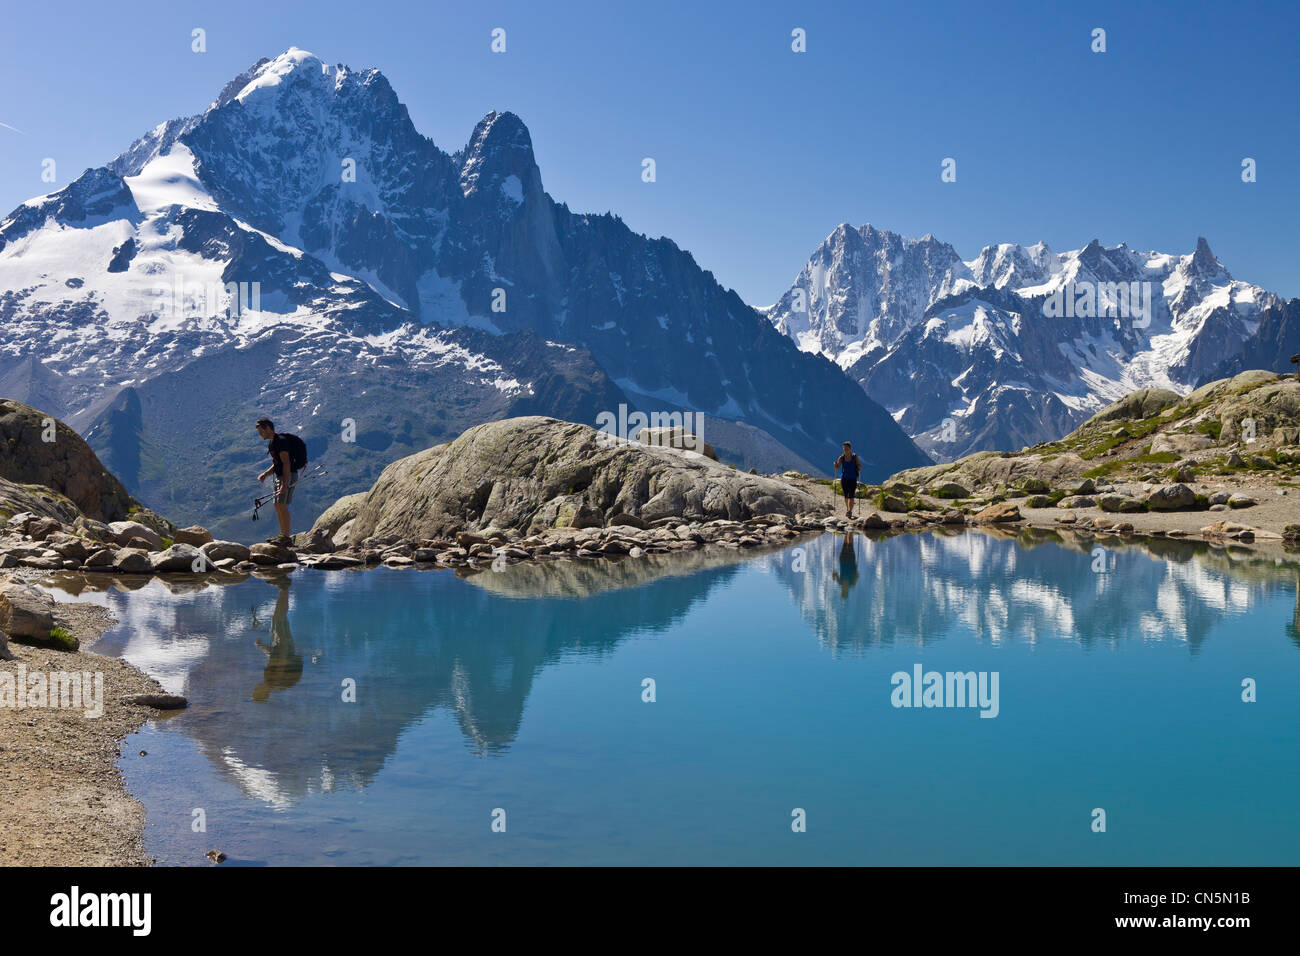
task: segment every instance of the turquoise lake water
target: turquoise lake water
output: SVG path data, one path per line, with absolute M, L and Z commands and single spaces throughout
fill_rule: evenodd
M 106 603 L 121 622 L 94 649 L 124 656 L 191 700 L 187 712 L 148 725 L 122 747 L 127 786 L 147 807 L 146 847 L 163 864 L 206 865 L 203 852 L 219 847 L 234 865 L 521 864 L 685 864 L 1294 865 L 1300 857 L 1300 658 L 1295 565 L 1166 542 L 1158 556 L 1135 544 L 1094 553 L 1049 541 L 1031 547 L 980 533 L 851 539 L 830 534 L 762 555 L 717 554 L 521 565 L 464 578 L 447 571 L 312 572 L 172 594 L 161 582 L 81 596 Z M 924 671 L 997 674 L 997 716 L 981 717 L 979 707 L 896 707 L 893 674 Z M 1245 679 L 1256 681 L 1256 702 L 1242 701 Z M 1093 832 L 1094 809 L 1105 810 L 1105 832 Z M 655 701 L 643 701 L 644 679 L 653 679 Z M 195 809 L 202 809 L 207 832 L 194 832 Z

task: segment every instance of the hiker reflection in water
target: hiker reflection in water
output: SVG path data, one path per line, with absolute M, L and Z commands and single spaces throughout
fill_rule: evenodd
M 271 640 L 269 647 L 259 636 L 255 643 L 268 657 L 262 682 L 255 687 L 252 693 L 252 700 L 262 702 L 268 700 L 272 690 L 284 690 L 297 684 L 302 676 L 304 663 L 301 655 L 296 652 L 287 616 L 289 583 L 287 579 L 280 578 L 272 582 L 279 590 L 270 626 Z
M 840 585 L 842 599 L 847 599 L 850 589 L 858 580 L 857 558 L 854 542 L 854 534 L 852 530 L 848 530 L 845 534 L 839 557 L 839 570 L 833 573 L 833 577 Z

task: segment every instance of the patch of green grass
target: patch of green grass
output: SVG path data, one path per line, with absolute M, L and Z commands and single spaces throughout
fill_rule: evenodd
M 1196 431 L 1212 438 L 1217 441 L 1220 437 L 1222 429 L 1222 423 L 1218 421 L 1207 420 L 1200 423 L 1196 426 Z
M 1161 453 L 1139 455 L 1135 457 L 1111 461 L 1085 472 L 1083 476 L 1094 479 L 1108 476 L 1125 467 L 1131 465 L 1150 463 L 1170 464 L 1178 460 L 1179 456 L 1173 452 L 1159 452 Z
M 1144 420 L 1127 422 L 1123 427 L 1124 434 L 1116 435 L 1108 435 L 1094 444 L 1080 452 L 1080 456 L 1087 460 L 1106 454 L 1120 445 L 1133 440 L 1143 438 L 1155 431 L 1162 423 L 1156 417 Z
M 78 645 L 77 639 L 65 628 L 60 625 L 56 625 L 49 631 L 49 639 L 51 644 L 63 650 L 72 651 L 77 649 Z

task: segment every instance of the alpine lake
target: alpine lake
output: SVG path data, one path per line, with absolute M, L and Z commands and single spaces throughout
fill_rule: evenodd
M 44 583 L 58 599 L 102 602 L 120 622 L 91 648 L 126 659 L 190 701 L 188 709 L 152 720 L 122 745 L 121 771 L 147 812 L 146 847 L 161 865 L 208 865 L 204 853 L 218 847 L 231 865 L 808 865 L 1291 865 L 1300 855 L 1296 794 L 1300 788 L 1300 555 L 1202 544 L 966 531 L 882 536 L 823 534 L 772 550 L 533 562 L 474 573 L 393 568 L 190 579 L 55 575 Z

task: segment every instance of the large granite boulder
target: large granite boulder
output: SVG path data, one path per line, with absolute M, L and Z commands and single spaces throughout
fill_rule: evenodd
M 198 548 L 190 544 L 178 543 L 161 552 L 151 554 L 149 558 L 152 568 L 156 572 L 194 572 L 206 570 L 204 557 Z
M 1034 453 L 1014 455 L 989 452 L 979 452 L 955 462 L 909 469 L 893 475 L 891 481 L 899 481 L 914 485 L 936 487 L 950 481 L 969 491 L 981 486 L 995 486 L 1000 484 L 1023 487 L 1059 487 L 1075 480 L 1091 466 L 1075 453 L 1038 454 Z
M 132 549 L 123 549 L 115 554 L 112 566 L 113 570 L 125 574 L 151 574 L 153 569 L 148 556 L 143 551 Z
M 184 544 L 191 545 L 197 548 L 212 541 L 213 537 L 208 530 L 197 525 L 184 528 L 177 528 L 172 538 L 176 544 Z
M 217 540 L 203 545 L 200 549 L 209 561 L 213 563 L 223 560 L 230 559 L 240 562 L 250 560 L 250 549 L 246 545 L 236 542 Z
M 86 442 L 73 430 L 44 412 L 10 399 L 0 399 L 0 477 L 19 485 L 42 485 L 68 500 L 83 514 L 92 519 L 110 521 L 125 518 L 131 509 L 140 507 L 119 480 L 107 471 Z
M 10 638 L 19 638 L 31 641 L 47 641 L 53 624 L 54 601 L 49 595 L 33 586 L 17 580 L 11 580 L 0 583 L 0 633 Z
M 249 560 L 260 565 L 275 565 L 296 562 L 296 554 L 288 548 L 281 545 L 270 543 L 255 543 L 249 549 Z
M 147 542 L 151 550 L 162 550 L 163 546 L 162 537 L 153 529 L 137 521 L 118 521 L 108 524 L 115 543 L 126 546 L 136 539 L 142 539 Z
M 494 527 L 532 533 L 549 528 L 601 525 L 618 516 L 630 515 L 647 522 L 671 516 L 694 520 L 743 519 L 766 514 L 792 515 L 827 510 L 816 497 L 777 480 L 741 472 L 694 452 L 632 442 L 609 442 L 594 428 L 545 417 L 522 417 L 487 423 L 467 430 L 454 441 L 396 461 L 385 469 L 359 508 L 349 532 L 350 541 L 389 535 L 412 539 L 444 537 L 464 529 Z
M 993 503 L 986 507 L 973 516 L 971 522 L 977 524 L 985 524 L 1022 521 L 1022 516 L 1017 506 L 1009 502 Z
M 1177 510 L 1191 508 L 1196 504 L 1196 497 L 1194 491 L 1184 483 L 1155 487 L 1147 496 L 1146 503 L 1151 510 L 1160 511 Z

